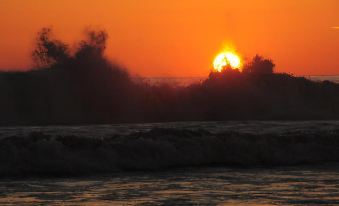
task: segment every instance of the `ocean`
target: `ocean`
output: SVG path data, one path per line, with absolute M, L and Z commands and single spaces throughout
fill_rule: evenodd
M 42 179 L 4 180 L 0 181 L 0 205 L 7 206 L 35 206 L 39 205 L 62 206 L 79 206 L 144 205 L 217 205 L 223 206 L 242 205 L 264 206 L 283 205 L 297 206 L 302 205 L 339 205 L 339 167 L 322 166 L 324 167 L 298 167 L 265 169 L 261 168 L 249 169 L 209 168 L 189 168 L 178 170 L 160 172 L 117 174 L 105 176 L 74 178 Z
M 334 159 L 338 152 L 339 121 L 313 121 L 297 122 L 275 121 L 236 121 L 232 122 L 179 122 L 165 123 L 65 126 L 27 127 L 0 127 L 1 152 L 0 179 L 0 205 L 9 206 L 20 205 L 89 206 L 122 205 L 244 205 L 339 205 L 339 166 Z M 239 155 L 235 149 L 238 145 L 227 147 L 230 153 L 219 153 L 223 143 L 218 134 L 232 136 L 232 140 L 247 147 Z M 220 156 L 224 156 L 219 161 L 240 160 L 243 165 L 210 164 Z M 199 158 L 210 156 L 199 165 Z M 268 164 L 270 160 L 279 161 L 276 165 Z M 261 144 L 255 143 L 256 138 Z M 166 167 L 172 164 L 176 167 Z M 127 169 L 131 165 L 136 167 Z M 114 149 L 114 153 L 108 153 Z M 200 148 L 210 148 L 205 150 Z
M 147 77 L 145 78 L 136 78 L 135 77 L 136 81 L 140 81 L 140 80 L 148 82 L 151 84 L 155 84 L 155 85 L 159 84 L 163 84 L 163 83 L 171 85 L 184 86 L 190 85 L 190 84 L 202 82 L 207 77 Z M 335 83 L 339 83 L 339 75 L 305 75 L 303 76 L 297 76 L 300 77 L 304 77 L 313 81 L 317 81 L 318 82 L 327 80 Z

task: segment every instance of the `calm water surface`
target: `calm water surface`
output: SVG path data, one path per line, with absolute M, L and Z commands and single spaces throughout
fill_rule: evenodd
M 119 174 L 109 177 L 97 177 L 69 179 L 54 179 L 8 180 L 0 180 L 0 205 L 61 205 L 66 206 L 85 205 L 89 206 L 124 205 L 243 205 L 339 205 L 339 166 L 330 168 L 326 166 L 321 168 L 293 168 L 271 169 L 233 169 L 219 168 L 197 169 L 193 168 L 166 172 Z

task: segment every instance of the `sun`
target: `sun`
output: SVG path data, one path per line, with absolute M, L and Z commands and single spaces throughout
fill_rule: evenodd
M 233 69 L 239 69 L 241 66 L 241 60 L 239 56 L 236 53 L 232 52 L 223 52 L 219 54 L 218 54 L 214 60 L 213 65 L 215 70 L 219 72 L 221 72 L 226 66 L 230 66 Z

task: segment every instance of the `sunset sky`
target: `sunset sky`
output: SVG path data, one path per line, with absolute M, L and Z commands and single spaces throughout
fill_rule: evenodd
M 244 59 L 248 59 L 257 53 L 273 59 L 277 66 L 277 71 L 291 73 L 297 75 L 326 75 L 339 74 L 339 0 L 180 0 L 27 0 L 0 0 L 0 66 L 1 70 L 16 69 L 26 69 L 32 67 L 30 53 L 33 47 L 35 35 L 42 27 L 51 26 L 54 30 L 57 37 L 71 44 L 82 38 L 83 32 L 86 28 L 105 29 L 110 35 L 106 56 L 129 69 L 130 73 L 145 76 L 203 76 L 208 74 L 211 68 L 214 57 L 225 47 L 230 47 L 236 50 Z

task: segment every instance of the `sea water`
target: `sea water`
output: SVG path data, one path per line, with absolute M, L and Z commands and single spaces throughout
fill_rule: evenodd
M 233 205 L 333 205 L 339 204 L 339 169 L 335 166 L 280 168 L 262 169 L 258 168 L 254 169 L 204 168 L 191 168 L 162 172 L 151 172 L 120 174 L 116 174 L 109 176 L 104 176 L 76 178 L 5 180 L 0 181 L 0 205 L 38 205 L 73 206 L 77 205 L 94 206 L 117 205 L 222 205 L 226 206 Z
M 203 82 L 207 77 L 153 77 L 141 78 L 139 77 L 134 79 L 137 81 L 142 81 L 147 82 L 154 85 L 163 84 L 175 85 L 180 86 L 187 86 L 191 84 Z M 307 79 L 318 82 L 325 81 L 325 80 L 330 81 L 335 83 L 339 83 L 339 75 L 305 75 L 296 77 L 304 77 Z
M 17 177 L 9 179 L 0 178 L 0 205 L 58 205 L 68 206 L 83 205 L 87 206 L 124 205 L 255 205 L 339 205 L 339 164 L 327 164 L 325 165 L 314 165 L 291 167 L 259 168 L 250 167 L 244 168 L 219 167 L 186 168 L 155 171 L 118 172 L 101 175 L 95 174 L 87 176 L 63 178 L 40 177 Z M 142 124 L 130 124 L 79 126 L 19 127 L 8 127 L 0 128 L 0 138 L 7 138 L 24 135 L 34 132 L 39 132 L 52 135 L 73 135 L 87 137 L 107 137 L 114 134 L 129 134 L 134 132 L 145 131 L 155 128 L 177 128 L 197 130 L 202 129 L 215 133 L 226 131 L 236 131 L 255 134 L 276 134 L 290 132 L 315 131 L 319 132 L 339 129 L 339 121 L 314 121 L 298 122 L 252 121 L 250 122 L 185 122 Z

